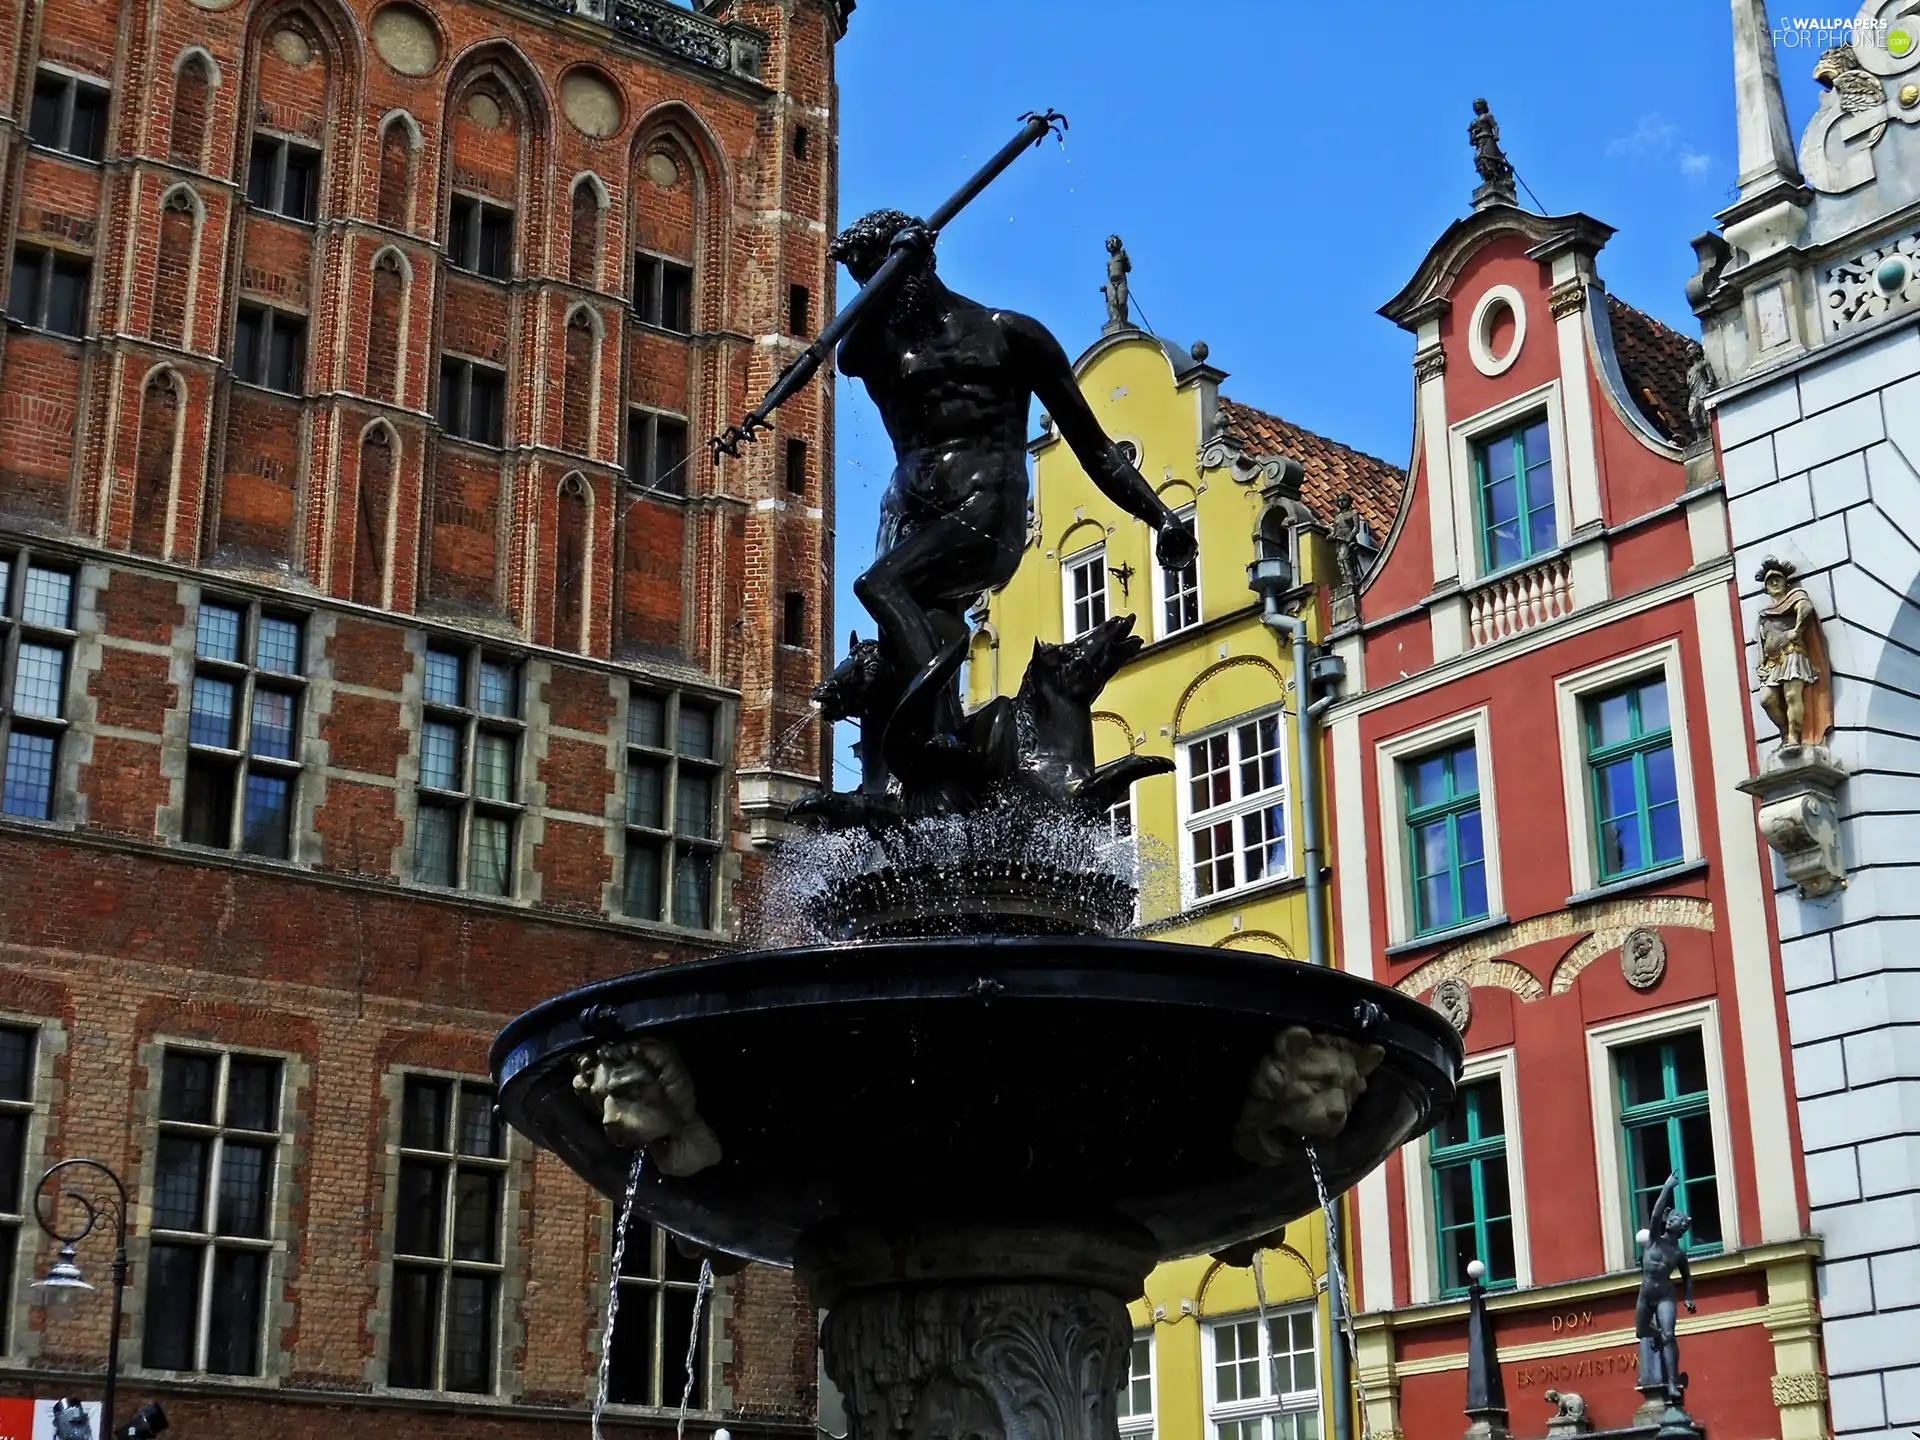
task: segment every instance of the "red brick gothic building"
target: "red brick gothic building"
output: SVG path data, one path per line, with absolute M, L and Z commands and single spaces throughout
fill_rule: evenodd
M 56 1157 L 90 1155 L 114 1165 L 133 1193 L 121 1405 L 157 1397 L 196 1435 L 473 1428 L 504 1436 L 582 1422 L 599 1356 L 612 1223 L 606 1204 L 492 1120 L 484 1051 L 501 1021 L 560 987 L 706 953 L 735 933 L 781 801 L 819 779 L 827 751 L 807 704 L 830 631 L 831 389 L 812 387 L 742 459 L 712 466 L 700 441 L 749 405 L 833 305 L 836 124 L 833 55 L 851 0 L 521 0 L 22 1 L 0 29 L 0 223 L 11 259 L 0 364 L 0 1395 L 99 1394 L 107 1297 L 56 1318 L 28 1286 L 52 1256 L 29 1212 L 32 1181 Z M 812 1427 L 813 1311 L 787 1273 L 754 1269 L 721 1283 L 702 1326 L 692 1400 L 697 1427 L 750 1435 Z M 625 1265 L 613 1423 L 668 1426 L 681 1394 L 696 1271 L 659 1237 L 637 1234 Z M 102 1284 L 111 1247 L 92 1240 L 80 1259 Z

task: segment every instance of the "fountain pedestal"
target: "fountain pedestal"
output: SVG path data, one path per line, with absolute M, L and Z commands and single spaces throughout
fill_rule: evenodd
M 803 1243 L 795 1263 L 829 1311 L 821 1336 L 826 1371 L 843 1392 L 854 1440 L 964 1436 L 993 1440 L 1109 1440 L 1116 1432 L 1118 1394 L 1126 1378 L 1133 1329 L 1126 1302 L 1139 1293 L 1156 1254 L 1147 1235 L 1038 1226 L 883 1229 L 858 1225 L 839 1227 Z

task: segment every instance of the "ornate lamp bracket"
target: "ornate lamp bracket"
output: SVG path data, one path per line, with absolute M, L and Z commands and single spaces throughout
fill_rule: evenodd
M 1840 844 L 1838 791 L 1848 774 L 1823 745 L 1782 746 L 1763 766 L 1760 774 L 1742 782 L 1737 787 L 1759 799 L 1758 826 L 1768 846 L 1783 857 L 1788 878 L 1796 884 L 1803 898 L 1820 898 L 1846 884 Z

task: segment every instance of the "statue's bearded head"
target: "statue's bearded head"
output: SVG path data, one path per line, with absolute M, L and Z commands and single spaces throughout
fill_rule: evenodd
M 898 210 L 883 207 L 864 215 L 840 232 L 829 245 L 829 258 L 845 265 L 857 283 L 865 284 L 887 259 L 892 239 L 904 228 L 921 222 Z M 933 260 L 930 254 L 926 262 L 926 270 L 933 269 Z

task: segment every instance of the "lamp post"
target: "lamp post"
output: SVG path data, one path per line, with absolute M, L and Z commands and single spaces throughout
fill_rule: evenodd
M 45 1277 L 32 1285 L 48 1307 L 66 1307 L 95 1288 L 85 1280 L 78 1263 L 77 1247 L 99 1224 L 103 1207 L 111 1209 L 115 1230 L 115 1248 L 111 1271 L 111 1314 L 107 1362 L 98 1440 L 113 1440 L 123 1292 L 127 1276 L 127 1193 L 119 1176 L 104 1163 L 87 1158 L 72 1158 L 55 1163 L 41 1177 L 34 1194 L 34 1216 L 45 1233 L 61 1243 L 59 1254 Z M 112 1182 L 114 1196 L 103 1203 L 55 1178 L 78 1167 L 98 1172 Z M 70 1233 L 58 1228 L 61 1199 L 74 1199 L 84 1213 L 84 1224 Z M 51 1217 L 44 1201 L 52 1190 Z

